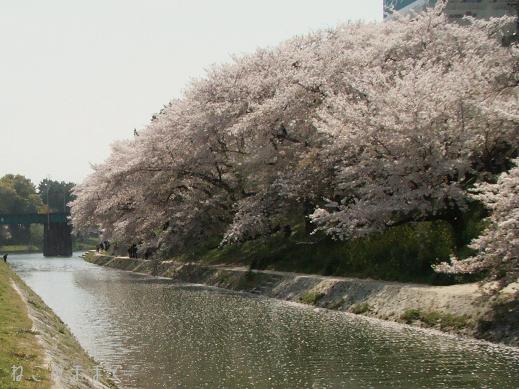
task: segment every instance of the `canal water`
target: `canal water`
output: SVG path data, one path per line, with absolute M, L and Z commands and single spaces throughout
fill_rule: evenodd
M 108 369 L 117 368 L 117 375 L 124 387 L 137 388 L 368 388 L 406 387 L 411 388 L 452 388 L 465 387 L 510 388 L 519 387 L 519 352 L 509 348 L 429 333 L 407 327 L 265 298 L 194 285 L 174 283 L 170 281 L 92 265 L 77 257 L 70 259 L 44 258 L 39 254 L 9 256 L 15 270 L 24 280 L 65 322 L 87 352 Z

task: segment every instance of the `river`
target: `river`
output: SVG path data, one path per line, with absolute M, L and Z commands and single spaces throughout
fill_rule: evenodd
M 86 351 L 108 369 L 116 369 L 116 376 L 126 388 L 247 388 L 307 388 L 468 387 L 511 388 L 519 386 L 519 351 L 486 343 L 446 336 L 389 323 L 267 298 L 196 285 L 174 283 L 170 281 L 97 266 L 76 257 L 70 259 L 44 258 L 39 253 L 9 256 L 12 266 L 22 278 L 68 326 Z

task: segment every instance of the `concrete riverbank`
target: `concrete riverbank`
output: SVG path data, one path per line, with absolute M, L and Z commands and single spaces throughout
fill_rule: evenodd
M 1 329 L 2 346 L 11 345 L 9 350 L 3 347 L 0 351 L 0 379 L 3 387 L 36 388 L 117 388 L 116 384 L 109 378 L 109 374 L 100 368 L 98 364 L 83 349 L 60 318 L 12 271 L 8 265 L 1 263 L 2 277 L 0 281 L 2 292 L 0 296 L 0 311 L 5 311 L 5 318 L 13 328 L 7 325 Z M 16 371 L 12 371 L 14 366 L 18 367 Z
M 98 265 L 145 274 L 166 277 L 181 282 L 202 284 L 263 295 L 268 297 L 314 305 L 318 307 L 342 311 L 425 327 L 433 328 L 446 332 L 488 340 L 513 346 L 519 346 L 519 320 L 517 302 L 517 290 L 511 287 L 499 293 L 490 293 L 493 286 L 489 284 L 482 286 L 476 283 L 447 286 L 433 286 L 414 284 L 407 284 L 374 280 L 323 276 L 263 270 L 249 270 L 244 267 L 233 267 L 171 261 L 157 261 L 108 256 L 91 251 L 84 255 L 85 260 Z

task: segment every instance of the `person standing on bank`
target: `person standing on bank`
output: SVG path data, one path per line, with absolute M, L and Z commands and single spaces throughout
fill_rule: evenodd
M 8 254 L 4 254 L 3 257 L 4 263 L 7 263 L 7 260 Z

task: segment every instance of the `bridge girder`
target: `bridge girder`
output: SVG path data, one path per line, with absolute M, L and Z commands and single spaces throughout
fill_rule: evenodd
M 46 257 L 59 256 L 72 257 L 72 238 L 71 233 L 72 229 L 69 223 L 69 213 L 52 213 L 46 214 L 32 213 L 30 214 L 0 214 L 0 225 L 21 225 L 40 224 L 44 225 L 44 231 L 43 254 Z
M 67 213 L 32 213 L 28 214 L 0 214 L 0 224 L 7 225 L 23 225 L 34 224 L 57 223 L 67 223 L 70 215 Z

